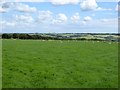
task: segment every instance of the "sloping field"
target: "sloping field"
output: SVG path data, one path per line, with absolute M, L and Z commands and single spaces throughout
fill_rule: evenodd
M 3 67 L 3 88 L 114 88 L 118 86 L 118 50 L 117 43 L 102 42 L 82 41 L 50 41 L 30 40 L 3 40 L 2 44 L 3 46 L 2 51 L 3 59 L 2 57 Z

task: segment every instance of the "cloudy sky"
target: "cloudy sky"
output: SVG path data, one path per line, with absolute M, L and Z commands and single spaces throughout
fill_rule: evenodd
M 0 27 L 2 27 L 2 31 L 0 32 L 16 33 L 14 32 L 25 33 L 70 33 L 114 33 L 114 32 L 117 33 L 118 31 L 118 6 L 119 6 L 117 2 L 97 2 L 94 0 L 84 0 L 81 2 L 78 0 L 49 0 L 48 2 L 44 2 L 44 0 L 41 2 L 13 2 L 1 3 L 0 6 Z

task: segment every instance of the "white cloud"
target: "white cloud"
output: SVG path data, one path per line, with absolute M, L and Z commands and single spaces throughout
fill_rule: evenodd
M 6 27 L 15 27 L 16 23 L 15 21 L 8 21 L 2 20 L 1 22 L 0 20 L 0 25 L 2 29 Z
M 76 14 L 72 16 L 71 19 L 73 22 L 78 22 L 80 19 L 79 13 L 74 13 Z
M 60 5 L 71 4 L 77 4 L 81 1 L 77 0 L 49 0 L 52 4 L 56 5 Z
M 118 10 L 118 4 L 115 9 L 117 12 Z
M 46 2 L 46 0 L 13 0 L 13 2 Z
M 81 9 L 84 11 L 92 10 L 99 11 L 104 11 L 109 10 L 109 11 L 113 9 L 109 8 L 106 8 L 98 7 L 98 5 L 96 1 L 97 0 L 87 0 L 83 1 L 80 5 Z
M 81 21 L 82 25 L 86 25 L 86 21 L 82 21 L 82 23 Z
M 5 2 L 1 4 L 0 5 L 0 12 L 3 13 L 9 12 L 11 10 L 17 7 L 14 6 L 14 3 L 10 2 Z
M 61 22 L 66 22 L 67 20 L 67 18 L 65 14 L 58 14 L 58 20 L 63 21 Z
M 31 7 L 25 4 L 20 3 L 16 4 L 16 7 L 15 7 L 17 11 L 24 12 L 36 12 L 38 10 L 34 7 Z
M 87 17 L 84 17 L 84 21 L 87 22 L 87 21 L 91 21 L 93 19 L 89 16 L 85 16 Z
M 6 1 L 7 2 L 34 2 L 32 1 L 37 2 L 48 2 L 50 0 L 0 0 L 0 2 Z M 119 0 L 95 0 L 98 2 L 119 2 Z M 84 0 L 80 0 L 78 1 L 82 1 Z M 74 1 L 75 0 L 73 0 L 73 1 Z
M 94 24 L 97 24 L 97 25 L 107 27 L 108 26 L 109 27 L 113 27 L 118 25 L 118 18 L 113 18 L 109 19 L 105 19 L 94 21 Z M 99 23 L 97 23 L 97 22 L 98 22 Z
M 7 12 L 11 10 L 16 10 L 20 12 L 27 12 L 29 13 L 32 12 L 30 13 L 35 12 L 38 10 L 34 7 L 30 7 L 29 5 L 21 3 L 7 2 L 0 4 L 0 12 L 4 12 L 3 13 Z
M 27 23 L 31 23 L 35 20 L 31 17 L 33 16 L 27 15 L 16 15 L 15 18 L 16 21 L 19 22 Z
M 97 8 L 98 6 L 96 2 L 96 0 L 87 0 L 83 1 L 80 5 L 81 9 L 84 10 L 93 10 Z
M 120 11 L 120 5 L 117 4 L 115 8 L 116 11 Z
M 105 10 L 110 11 L 113 9 L 109 8 L 103 8 L 99 7 L 94 10 L 96 11 L 107 11 Z
M 60 24 L 65 23 L 67 22 L 67 16 L 65 14 L 59 13 L 61 14 L 58 14 L 56 19 L 53 19 L 52 23 L 55 24 L 59 24 L 62 23 Z
M 6 2 L 6 0 L 0 0 L 0 5 Z
M 17 24 L 14 22 L 7 22 L 6 25 L 8 26 L 12 26 L 13 27 Z
M 5 13 L 9 11 L 9 4 L 4 2 L 5 3 L 0 3 L 0 13 Z
M 118 25 L 117 22 L 118 24 L 118 18 L 106 18 L 102 19 L 95 19 L 93 20 L 89 23 L 87 23 L 88 26 L 88 24 L 91 26 L 96 26 L 97 28 L 97 26 L 102 28 L 103 27 L 114 27 Z
M 8 9 L 7 9 L 0 7 L 0 13 L 4 13 L 8 12 Z
M 43 22 L 41 23 L 51 21 L 53 17 L 52 16 L 52 12 L 50 11 L 39 11 L 38 20 L 36 21 L 41 22 Z
M 108 22 L 108 19 L 101 19 L 101 22 Z

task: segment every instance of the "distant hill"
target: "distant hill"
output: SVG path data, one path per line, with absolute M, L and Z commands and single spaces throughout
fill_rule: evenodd
M 119 41 L 120 37 L 119 34 L 115 33 L 4 33 L 0 35 L 2 37 L 0 38 L 7 39 L 33 39 L 48 40 L 86 40 L 101 41 L 112 41 L 119 42 L 120 40 Z

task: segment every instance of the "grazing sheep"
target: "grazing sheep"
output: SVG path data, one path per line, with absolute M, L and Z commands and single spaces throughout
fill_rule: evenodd
M 63 43 L 62 39 L 61 41 L 60 39 L 60 43 Z
M 108 43 L 111 44 L 111 42 Z

